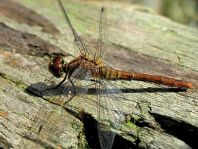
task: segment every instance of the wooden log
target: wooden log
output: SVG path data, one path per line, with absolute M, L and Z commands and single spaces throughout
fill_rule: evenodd
M 64 20 L 56 1 L 52 0 L 0 0 L 0 7 L 0 95 L 0 147 L 7 148 L 97 148 L 99 143 L 96 124 L 98 124 L 96 95 L 90 90 L 86 93 L 86 89 L 79 87 L 80 93 L 76 96 L 66 105 L 62 105 L 68 98 L 68 89 L 63 87 L 57 90 L 48 92 L 42 96 L 41 91 L 46 88 L 46 79 L 50 79 L 51 76 L 47 69 L 50 58 L 57 54 L 61 54 L 67 62 L 76 56 L 75 52 L 74 39 L 70 30 Z M 115 101 L 116 106 L 126 115 L 127 119 L 123 124 L 120 131 L 116 131 L 116 135 L 113 147 L 121 145 L 125 148 L 175 148 L 197 148 L 196 138 L 198 138 L 198 93 L 197 89 L 198 79 L 198 54 L 197 50 L 198 44 L 198 30 L 191 28 L 177 23 L 151 12 L 135 9 L 135 7 L 113 2 L 103 2 L 105 9 L 105 22 L 104 26 L 105 40 L 105 47 L 102 51 L 104 55 L 104 61 L 109 62 L 117 68 L 136 72 L 153 74 L 180 79 L 194 83 L 194 88 L 183 92 L 179 90 L 166 87 L 150 83 L 137 81 L 116 81 L 117 86 L 123 93 L 124 97 L 122 101 Z M 99 13 L 101 5 L 98 1 L 70 1 L 63 0 L 64 5 L 67 10 L 72 23 L 82 39 L 84 39 L 89 46 L 96 45 L 98 34 Z M 59 82 L 62 79 L 55 79 L 55 84 Z

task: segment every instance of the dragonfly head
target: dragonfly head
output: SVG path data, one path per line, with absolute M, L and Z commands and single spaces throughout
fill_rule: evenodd
M 54 57 L 52 61 L 49 62 L 48 69 L 52 75 L 53 74 L 55 77 L 59 78 L 63 75 L 64 71 L 63 69 L 64 67 L 64 61 L 62 57 L 61 56 L 58 56 Z

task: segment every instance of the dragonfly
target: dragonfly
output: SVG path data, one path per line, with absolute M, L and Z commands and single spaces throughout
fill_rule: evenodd
M 94 83 L 98 107 L 97 115 L 98 117 L 98 131 L 101 148 L 111 149 L 114 141 L 115 135 L 109 128 L 116 129 L 120 128 L 124 120 L 124 115 L 118 107 L 116 106 L 115 101 L 122 100 L 122 91 L 114 86 L 110 81 L 123 80 L 128 81 L 135 80 L 165 85 L 170 87 L 183 88 L 187 89 L 193 87 L 192 83 L 163 76 L 149 74 L 129 72 L 116 69 L 110 66 L 104 62 L 102 58 L 103 38 L 103 23 L 104 7 L 102 7 L 100 11 L 99 30 L 99 37 L 98 37 L 96 49 L 89 48 L 86 44 L 80 37 L 72 25 L 70 20 L 61 0 L 57 0 L 66 22 L 68 26 L 72 32 L 75 42 L 81 54 L 75 58 L 68 63 L 64 62 L 63 56 L 56 56 L 49 62 L 48 69 L 53 76 L 58 78 L 65 77 L 59 84 L 52 88 L 45 90 L 58 89 L 66 80 L 70 83 L 72 87 L 72 93 L 77 93 L 78 91 L 75 85 L 75 83 L 78 78 L 88 80 Z

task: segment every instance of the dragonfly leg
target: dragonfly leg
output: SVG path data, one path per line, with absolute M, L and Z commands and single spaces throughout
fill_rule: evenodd
M 64 102 L 63 106 L 64 106 L 73 99 L 73 98 L 77 93 L 77 92 L 76 88 L 74 84 L 70 78 L 70 76 L 68 76 L 68 79 L 71 84 L 73 89 L 71 90 L 73 91 L 69 91 L 68 97 L 70 98 L 65 102 Z
M 68 96 L 70 98 L 68 100 L 64 102 L 63 106 L 67 105 L 67 103 L 71 101 L 75 95 L 73 92 Z
M 70 78 L 69 76 L 68 79 L 71 84 L 73 88 L 73 93 L 76 94 L 77 92 L 77 90 L 74 84 Z
M 64 78 L 59 84 L 54 87 L 45 89 L 43 92 L 43 93 L 49 90 L 57 89 L 57 88 L 61 86 L 64 81 L 65 81 L 67 77 L 67 73 Z

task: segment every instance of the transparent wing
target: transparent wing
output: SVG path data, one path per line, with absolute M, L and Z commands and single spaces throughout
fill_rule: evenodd
M 124 97 L 122 96 L 124 96 L 121 91 L 114 85 L 108 81 L 106 80 L 99 80 L 95 81 L 98 82 L 96 88 L 97 88 L 97 92 L 98 112 L 98 116 L 99 122 L 98 127 L 98 131 L 101 147 L 102 148 L 107 149 L 111 149 L 112 146 L 114 141 L 115 135 L 115 130 L 119 130 L 125 118 L 125 114 L 121 112 L 121 102 Z
M 94 82 L 95 88 L 95 92 L 97 100 L 97 116 L 99 121 L 98 126 L 98 131 L 101 147 L 101 148 L 106 149 L 111 149 L 112 146 L 114 141 L 115 135 L 115 131 L 118 131 L 122 125 L 125 119 L 125 113 L 121 112 L 122 106 L 121 104 L 124 97 L 124 96 L 120 89 L 117 88 L 114 83 L 111 83 L 111 81 L 101 79 L 96 77 L 92 77 L 92 75 L 90 72 L 90 70 L 86 70 L 82 78 L 80 77 L 81 80 L 77 79 L 80 71 L 81 73 L 84 69 L 80 67 L 76 70 L 78 71 L 74 72 L 72 81 L 76 83 L 75 84 L 78 88 L 78 92 L 81 93 L 86 93 L 89 87 L 91 87 Z M 81 86 L 85 89 L 82 91 L 80 91 L 80 86 Z M 96 79 L 94 80 L 96 81 L 91 81 L 92 78 Z M 82 98 L 84 96 L 81 94 Z
M 99 121 L 98 126 L 98 131 L 100 142 L 101 148 L 104 149 L 111 149 L 114 141 L 115 135 L 114 129 L 115 130 L 119 130 L 125 118 L 125 116 L 121 111 L 121 99 L 122 101 L 124 95 L 122 93 L 116 86 L 109 81 L 107 80 L 103 80 L 99 78 L 95 78 L 96 85 L 97 99 L 98 104 L 97 111 L 98 109 L 97 116 Z M 104 56 L 105 55 L 103 50 L 107 50 L 106 44 L 102 41 L 106 38 L 106 34 L 105 29 L 107 29 L 106 26 L 106 20 L 104 19 L 105 15 L 105 10 L 103 6 L 100 11 L 99 32 L 99 36 L 98 38 L 96 50 L 94 56 L 94 60 L 101 60 L 102 56 Z
M 82 93 L 86 94 L 90 85 L 91 81 L 90 81 L 92 77 L 90 72 L 89 70 L 84 68 L 80 66 L 74 71 L 74 72 L 71 77 L 71 81 L 74 83 L 77 93 L 80 93 L 78 94 Z
M 98 33 L 99 31 L 98 36 L 99 34 L 98 38 L 97 45 L 94 57 L 96 61 L 97 59 L 102 60 L 100 59 L 104 60 L 108 60 L 107 61 L 109 65 L 109 62 L 111 62 L 109 59 L 109 55 L 106 54 L 109 48 L 110 44 L 109 38 L 110 36 L 109 27 L 111 24 L 110 22 L 106 22 L 110 19 L 106 17 L 108 16 L 107 12 L 108 14 L 107 8 L 101 7 L 100 13 L 99 28 Z
M 104 41 L 103 43 L 105 36 L 106 38 L 106 25 L 105 14 L 106 11 L 103 10 L 105 10 L 104 7 L 101 8 L 100 13 L 99 27 L 98 32 L 99 35 L 96 46 L 91 47 L 91 50 L 80 37 L 77 33 L 73 26 L 72 25 L 67 14 L 67 12 L 63 5 L 61 0 L 58 0 L 58 3 L 64 15 L 65 20 L 71 30 L 74 37 L 74 40 L 81 54 L 82 55 L 87 58 L 89 58 L 95 60 L 99 59 L 100 58 L 102 53 L 101 50 L 102 49 L 104 49 Z
M 81 54 L 86 57 L 90 57 L 91 52 L 92 53 L 90 49 L 88 47 L 79 36 L 74 28 L 71 23 L 67 14 L 66 10 L 63 5 L 61 0 L 57 0 L 61 10 L 62 10 L 62 12 L 64 15 L 65 20 L 72 32 L 74 37 L 74 40 L 79 49 Z
M 103 20 L 104 16 L 104 7 L 102 7 L 100 11 L 100 15 L 99 26 L 98 35 L 98 39 L 96 49 L 94 56 L 94 60 L 96 60 L 100 58 L 101 56 L 101 51 L 103 43 L 104 31 L 103 33 L 104 29 L 104 25 L 103 21 L 105 20 Z

